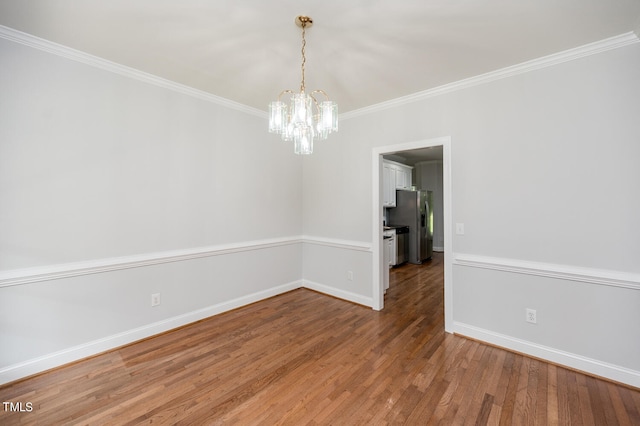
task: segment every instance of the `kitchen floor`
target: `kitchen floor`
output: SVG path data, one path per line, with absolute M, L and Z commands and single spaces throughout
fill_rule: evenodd
M 418 278 L 420 282 L 441 278 L 442 284 L 444 290 L 444 277 L 443 273 L 444 267 L 444 253 L 440 252 L 433 252 L 432 259 L 425 261 L 420 265 L 417 265 L 407 262 L 401 265 L 393 267 L 389 269 L 389 287 L 391 288 L 394 284 L 398 284 L 403 281 L 413 277 L 416 278 L 419 274 L 423 274 L 427 271 L 433 272 L 431 273 L 427 272 L 422 278 Z

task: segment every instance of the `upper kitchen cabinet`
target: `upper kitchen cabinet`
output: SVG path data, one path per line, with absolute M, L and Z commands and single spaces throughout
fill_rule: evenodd
M 396 189 L 410 189 L 412 185 L 412 171 L 413 167 L 387 160 L 383 160 L 383 207 L 396 207 Z
M 402 165 L 395 165 L 396 180 L 395 185 L 396 189 L 410 189 L 412 185 L 412 171 L 413 167 Z
M 383 164 L 383 207 L 395 207 L 396 205 L 395 183 L 396 179 L 395 170 L 385 161 Z

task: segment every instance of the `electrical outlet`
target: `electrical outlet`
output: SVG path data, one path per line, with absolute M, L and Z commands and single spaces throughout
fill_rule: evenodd
M 151 306 L 154 307 L 160 305 L 160 293 L 155 293 L 151 295 Z
M 536 324 L 537 322 L 537 315 L 536 310 L 527 308 L 526 311 L 526 321 L 530 323 Z
M 347 270 L 347 278 L 349 281 L 353 281 L 353 271 L 349 270 L 348 272 Z

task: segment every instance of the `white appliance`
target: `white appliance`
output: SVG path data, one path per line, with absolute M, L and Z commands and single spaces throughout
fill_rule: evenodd
M 383 232 L 383 248 L 384 254 L 383 258 L 384 266 L 383 276 L 384 284 L 384 291 L 386 292 L 389 287 L 389 273 L 388 269 L 392 267 L 392 259 L 395 260 L 395 252 L 396 248 L 395 237 L 395 229 L 385 229 Z

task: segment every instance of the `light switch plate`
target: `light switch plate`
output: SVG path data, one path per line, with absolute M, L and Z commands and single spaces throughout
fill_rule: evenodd
M 459 235 L 464 235 L 465 231 L 464 230 L 464 223 L 456 223 L 456 234 Z

